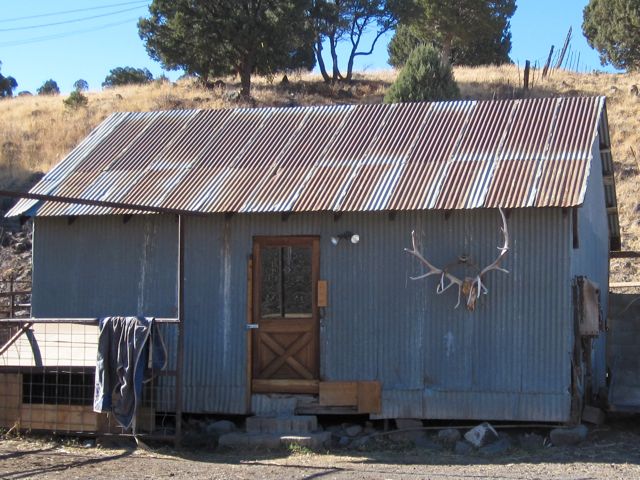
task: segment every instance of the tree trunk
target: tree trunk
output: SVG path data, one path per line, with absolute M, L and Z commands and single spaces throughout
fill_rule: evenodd
M 239 72 L 240 79 L 241 83 L 241 91 L 240 93 L 243 98 L 249 99 L 251 95 L 251 75 L 252 69 L 250 65 L 245 64 L 240 67 Z
M 342 76 L 339 70 L 338 62 L 338 58 L 336 48 L 337 41 L 334 30 L 329 37 L 332 62 L 332 83 L 334 83 L 343 77 Z
M 318 36 L 315 49 L 314 49 L 318 63 L 319 68 L 322 76 L 325 82 L 326 83 L 330 83 L 331 79 L 326 70 L 326 68 L 322 54 L 322 40 L 320 36 Z
M 349 57 L 347 68 L 346 81 L 351 81 L 352 77 L 354 61 L 355 57 L 355 48 L 351 53 Z
M 442 54 L 442 62 L 443 66 L 450 66 L 450 61 L 452 45 L 452 35 L 448 33 L 443 42 L 442 51 L 441 56 Z

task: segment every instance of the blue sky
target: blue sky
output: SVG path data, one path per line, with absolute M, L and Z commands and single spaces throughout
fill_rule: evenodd
M 91 90 L 99 90 L 105 77 L 112 68 L 122 66 L 147 67 L 156 77 L 162 73 L 160 65 L 149 58 L 142 42 L 138 37 L 136 24 L 138 18 L 147 14 L 148 0 L 66 0 L 60 3 L 47 0 L 4 1 L 0 21 L 0 48 L 1 74 L 14 76 L 19 83 L 18 91 L 28 90 L 33 92 L 49 78 L 55 79 L 63 92 L 71 91 L 74 82 L 81 78 L 87 80 Z M 596 52 L 589 48 L 581 32 L 582 10 L 589 0 L 518 0 L 516 13 L 512 19 L 512 44 L 511 59 L 523 65 L 526 59 L 543 64 L 552 43 L 559 50 L 570 27 L 574 27 L 571 48 L 574 62 L 580 54 L 580 70 L 614 70 L 601 66 Z M 356 70 L 376 70 L 388 68 L 385 37 L 378 45 L 373 55 L 360 57 L 356 65 Z M 180 73 L 172 72 L 167 75 L 175 80 Z

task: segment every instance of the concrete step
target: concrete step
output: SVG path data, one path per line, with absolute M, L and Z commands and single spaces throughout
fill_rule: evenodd
M 259 434 L 263 433 L 270 434 L 281 434 L 300 435 L 312 433 L 318 429 L 317 417 L 309 415 L 282 415 L 278 416 L 255 416 L 246 418 L 246 432 L 252 434 Z
M 299 435 L 285 435 L 262 433 L 242 433 L 234 432 L 225 434 L 219 437 L 219 446 L 233 448 L 244 448 L 249 447 L 269 449 L 273 449 L 295 445 L 308 448 L 314 450 L 325 448 L 330 446 L 331 438 L 331 432 L 325 431 Z

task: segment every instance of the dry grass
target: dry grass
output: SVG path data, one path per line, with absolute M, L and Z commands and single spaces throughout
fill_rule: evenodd
M 75 111 L 65 108 L 62 97 L 23 97 L 0 101 L 0 186 L 20 186 L 35 172 L 47 171 L 109 114 L 115 111 L 140 111 L 193 108 L 228 108 L 242 106 L 282 106 L 380 102 L 386 89 L 395 78 L 396 72 L 389 70 L 357 75 L 352 85 L 325 85 L 316 74 L 290 74 L 288 84 L 282 84 L 281 78 L 257 78 L 254 82 L 254 101 L 249 105 L 238 102 L 231 94 L 240 88 L 236 79 L 224 79 L 227 87 L 208 90 L 189 80 L 183 80 L 176 84 L 158 83 L 140 87 L 126 87 L 88 94 L 89 106 Z M 536 97 L 568 95 L 607 95 L 608 108 L 624 249 L 640 250 L 640 201 L 638 197 L 640 164 L 640 96 L 630 93 L 633 85 L 640 85 L 640 74 L 590 74 L 556 71 L 544 81 L 536 71 L 532 77 L 533 87 L 529 95 Z M 514 66 L 494 67 L 456 68 L 455 73 L 463 98 L 474 99 L 509 98 L 521 96 L 522 71 Z M 617 262 L 613 267 L 617 279 L 628 279 L 637 273 L 637 266 L 629 262 Z

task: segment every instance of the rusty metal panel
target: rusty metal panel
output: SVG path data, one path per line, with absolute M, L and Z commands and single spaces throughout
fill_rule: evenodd
M 111 117 L 33 188 L 34 193 L 74 192 L 81 198 L 96 198 L 141 206 L 182 207 L 195 212 L 244 212 L 363 211 L 484 208 L 567 207 L 581 205 L 592 160 L 591 147 L 605 120 L 603 97 L 568 98 L 315 107 L 155 112 L 122 114 Z M 96 214 L 114 214 L 112 209 L 86 207 L 81 209 L 48 205 L 36 213 L 41 215 Z M 118 182 L 119 188 L 107 188 L 108 172 L 124 172 L 118 179 L 128 178 L 129 185 Z M 39 202 L 22 201 L 9 213 L 14 216 L 36 208 Z

